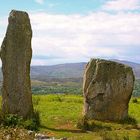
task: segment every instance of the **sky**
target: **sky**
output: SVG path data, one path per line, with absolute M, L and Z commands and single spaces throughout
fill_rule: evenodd
M 32 65 L 51 65 L 63 63 L 88 62 L 91 58 L 116 59 L 125 60 L 140 63 L 140 0 L 23 0 L 1 0 L 0 9 L 0 44 L 1 44 L 6 32 L 8 21 L 9 12 L 13 9 L 20 10 L 28 12 L 30 19 L 32 27 L 33 32 L 32 45 L 33 52 Z

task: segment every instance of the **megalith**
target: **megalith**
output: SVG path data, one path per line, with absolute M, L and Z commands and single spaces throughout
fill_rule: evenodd
M 11 10 L 8 20 L 8 25 L 6 34 L 2 44 L 1 49 L 0 55 L 2 62 L 3 81 L 2 90 L 2 112 L 5 114 L 16 114 L 25 118 L 31 117 L 31 116 L 33 112 L 32 97 L 31 92 L 30 71 L 30 66 L 32 54 L 31 41 L 32 35 L 32 31 L 29 17 L 27 13 L 22 11 Z
M 128 104 L 132 94 L 134 83 L 134 75 L 131 67 L 116 62 L 104 60 L 102 59 L 91 59 L 91 60 L 87 65 L 85 70 L 83 82 L 84 106 L 84 116 L 89 119 L 103 120 L 107 120 L 116 121 L 125 119 L 128 115 Z

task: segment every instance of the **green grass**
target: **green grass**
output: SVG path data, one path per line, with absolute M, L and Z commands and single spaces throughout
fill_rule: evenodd
M 140 124 L 140 100 L 138 97 L 137 100 L 138 98 L 138 103 L 133 103 L 131 99 L 131 101 L 129 105 L 129 114 L 136 119 L 139 124 Z
M 59 138 L 60 137 L 69 137 L 70 140 L 88 140 L 95 139 L 97 140 L 102 138 L 100 137 L 103 137 L 107 139 L 111 138 L 111 140 L 122 139 L 127 140 L 129 136 L 129 140 L 135 140 L 140 139 L 140 132 L 136 127 L 136 125 L 129 123 L 131 124 L 125 124 L 106 122 L 95 121 L 89 122 L 93 124 L 93 130 L 91 131 L 85 132 L 81 130 L 76 127 L 78 120 L 80 120 L 82 116 L 83 104 L 83 97 L 80 95 L 74 95 L 62 94 L 60 95 L 34 95 L 33 98 L 34 108 L 38 110 L 40 112 L 41 124 L 40 131 Z M 138 103 L 133 103 L 131 99 L 129 106 L 129 116 L 133 118 L 137 121 L 138 124 L 140 124 L 140 99 L 138 99 Z
M 129 106 L 129 118 L 124 121 L 120 123 L 107 122 L 103 122 L 94 120 L 88 121 L 88 123 L 90 126 L 90 131 L 88 131 L 82 130 L 77 128 L 77 124 L 79 120 L 83 117 L 82 113 L 83 107 L 83 98 L 81 95 L 63 94 L 49 94 L 47 95 L 33 95 L 33 99 L 34 109 L 39 111 L 40 113 L 41 125 L 39 128 L 40 133 L 46 134 L 53 137 L 59 138 L 66 137 L 70 140 L 140 140 L 140 131 L 137 126 L 140 124 L 140 99 L 138 98 L 137 97 L 137 102 L 133 102 L 134 97 L 131 100 Z M 15 140 L 19 135 L 20 131 L 24 132 L 27 138 L 27 131 L 22 129 L 20 130 L 18 127 L 17 131 L 13 131 L 13 128 L 1 128 L 0 131 L 0 139 L 5 139 L 4 135 L 5 136 L 10 133 L 15 137 L 16 137 Z M 137 121 L 137 125 L 133 122 Z M 1 96 L 0 98 L 0 103 L 1 101 Z

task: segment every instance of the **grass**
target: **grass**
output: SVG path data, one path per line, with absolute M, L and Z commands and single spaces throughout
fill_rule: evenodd
M 89 123 L 91 127 L 90 131 L 86 131 L 77 128 L 77 122 L 82 118 L 83 102 L 83 97 L 80 95 L 58 94 L 49 94 L 47 95 L 33 95 L 33 100 L 34 108 L 40 112 L 41 125 L 39 129 L 40 132 L 57 138 L 67 137 L 70 140 L 139 140 L 140 138 L 140 132 L 137 128 L 135 123 L 133 123 L 133 121 L 138 123 L 136 124 L 140 124 L 140 99 L 137 98 L 137 103 L 133 102 L 132 98 L 129 105 L 129 118 L 120 123 L 104 122 L 97 121 L 93 120 L 88 122 Z M 1 102 L 1 97 L 0 100 Z
M 44 127 L 53 128 L 60 128 L 60 123 L 62 128 L 67 124 L 68 124 L 70 128 L 70 124 L 71 125 L 73 126 L 77 122 L 77 118 L 80 117 L 81 113 L 78 113 L 82 111 L 82 107 L 81 105 L 83 101 L 82 102 L 82 97 L 78 95 L 77 96 L 73 95 L 40 95 L 42 96 L 35 95 L 37 96 L 33 96 L 33 100 L 40 100 L 38 104 L 34 104 L 35 109 L 39 111 L 40 113 L 41 123 L 42 123 Z
M 124 120 L 124 122 L 118 123 L 104 122 L 96 121 L 94 120 L 90 122 L 91 126 L 93 126 L 92 130 L 87 132 L 80 129 L 77 129 L 77 124 L 78 120 L 80 120 L 82 116 L 83 104 L 83 96 L 79 95 L 59 94 L 61 95 L 39 95 L 33 96 L 34 106 L 40 113 L 41 123 L 40 131 L 59 138 L 62 137 L 69 137 L 70 140 L 82 140 L 101 139 L 101 137 L 104 137 L 105 139 L 106 140 L 110 138 L 113 139 L 124 139 L 135 140 L 140 139 L 140 131 L 136 128 L 136 124 L 132 121 L 139 123 L 137 124 L 140 124 L 140 99 L 136 99 L 139 101 L 135 104 L 131 99 L 129 106 L 129 116 L 128 120 Z

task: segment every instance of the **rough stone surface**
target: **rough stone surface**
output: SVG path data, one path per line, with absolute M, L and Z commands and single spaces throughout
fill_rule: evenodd
M 87 64 L 86 69 L 84 75 L 83 87 L 84 97 L 84 115 L 89 119 L 106 120 L 110 120 L 115 121 L 124 119 L 128 114 L 128 104 L 132 94 L 134 83 L 134 75 L 131 67 L 118 63 L 112 61 L 108 61 L 99 59 L 91 59 L 91 61 Z
M 32 54 L 31 44 L 32 32 L 29 18 L 27 13 L 25 12 L 12 10 L 10 14 L 8 19 L 9 23 L 7 30 L 6 35 L 3 41 L 0 54 L 2 61 L 3 82 L 2 91 L 2 110 L 4 113 L 8 113 L 15 114 L 22 116 L 25 118 L 30 116 L 33 112 L 32 97 L 31 93 L 30 72 L 30 65 Z

